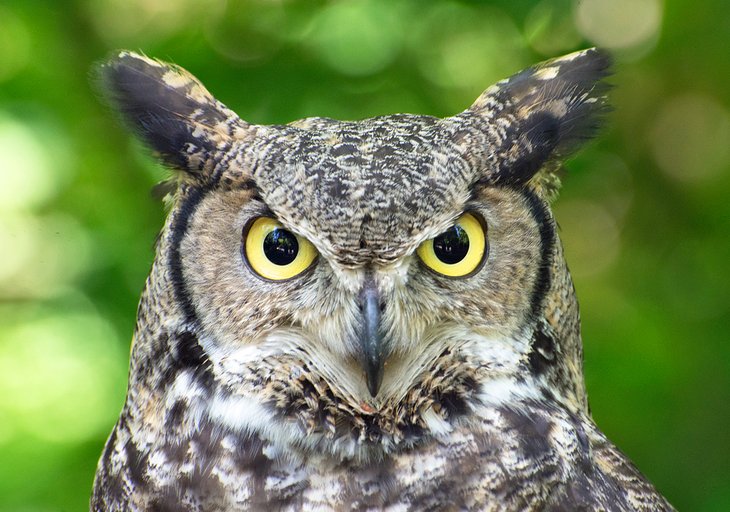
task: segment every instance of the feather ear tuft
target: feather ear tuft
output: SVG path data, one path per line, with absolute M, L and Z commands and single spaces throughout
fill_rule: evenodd
M 103 95 L 111 106 L 120 114 L 124 122 L 170 167 L 200 177 L 209 175 L 220 157 L 230 148 L 234 139 L 241 137 L 251 127 L 213 97 L 198 80 L 182 68 L 127 51 L 121 51 L 97 67 L 96 80 Z
M 609 110 L 607 99 L 609 85 L 603 80 L 610 74 L 611 58 L 606 52 L 593 48 L 547 61 L 522 71 L 486 90 L 471 107 L 458 116 L 481 134 L 477 139 L 487 146 L 476 150 L 487 162 L 482 180 L 494 184 L 521 185 L 531 181 L 537 186 L 546 183 L 555 188 L 560 180 L 538 175 L 552 172 L 559 168 L 559 162 L 567 157 L 585 141 L 594 136 L 602 118 Z

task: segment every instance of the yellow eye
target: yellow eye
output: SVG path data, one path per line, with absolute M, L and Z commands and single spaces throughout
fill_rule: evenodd
M 451 277 L 464 277 L 476 271 L 485 258 L 487 247 L 484 225 L 473 214 L 465 213 L 459 218 L 455 224 L 443 233 L 432 239 L 423 242 L 416 251 L 418 255 L 426 266 L 438 273 Z
M 311 243 L 287 230 L 273 218 L 265 217 L 259 217 L 250 224 L 244 231 L 243 251 L 245 260 L 254 272 L 265 279 L 274 280 L 285 280 L 297 276 L 310 267 L 317 255 L 317 251 Z

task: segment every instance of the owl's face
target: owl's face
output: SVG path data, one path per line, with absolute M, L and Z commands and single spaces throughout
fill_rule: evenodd
M 114 104 L 169 166 L 179 170 L 169 218 L 162 236 L 148 294 L 170 295 L 171 299 L 156 299 L 168 309 L 152 314 L 156 328 L 189 332 L 196 363 L 207 372 L 208 414 L 233 424 L 258 421 L 263 406 L 274 406 L 284 418 L 337 431 L 344 413 L 352 425 L 378 424 L 379 433 L 406 436 L 404 426 L 439 429 L 441 414 L 455 416 L 475 401 L 505 400 L 514 393 L 526 396 L 547 389 L 582 408 L 584 404 L 577 311 L 548 202 L 559 182 L 554 173 L 560 160 L 590 133 L 605 106 L 606 55 L 590 49 L 527 70 L 490 88 L 468 110 L 447 119 L 398 114 L 349 123 L 313 117 L 284 126 L 256 126 L 245 122 L 213 98 L 194 78 L 179 69 L 135 54 L 123 53 L 102 68 L 101 78 Z M 148 367 L 156 351 L 138 344 L 133 353 L 132 373 Z M 161 376 L 171 380 L 177 375 L 175 367 Z M 176 386 L 190 385 L 190 380 L 178 379 Z
M 544 244 L 539 225 L 550 221 L 543 204 L 534 194 L 473 183 L 473 176 L 458 172 L 466 167 L 464 161 L 442 156 L 447 150 L 454 151 L 449 124 L 413 118 L 410 125 L 425 124 L 421 132 L 404 133 L 386 118 L 372 121 L 393 135 L 393 140 L 379 140 L 372 131 L 337 123 L 312 133 L 305 131 L 310 147 L 288 147 L 284 138 L 269 172 L 276 174 L 255 190 L 233 187 L 206 194 L 190 218 L 189 227 L 180 243 L 183 277 L 204 331 L 203 345 L 215 362 L 240 350 L 256 360 L 264 353 L 296 354 L 337 389 L 362 401 L 378 403 L 404 391 L 446 347 L 477 343 L 498 353 L 491 355 L 500 366 L 515 362 L 527 348 L 520 340 L 538 290 Z M 386 166 L 373 161 L 372 155 L 380 152 L 399 155 Z M 312 173 L 303 153 L 316 155 L 319 175 Z M 341 156 L 341 137 L 346 136 L 351 153 Z M 377 366 L 368 383 L 369 359 Z M 362 161 L 358 167 L 347 163 L 354 157 Z M 369 352 L 368 343 L 377 345 Z

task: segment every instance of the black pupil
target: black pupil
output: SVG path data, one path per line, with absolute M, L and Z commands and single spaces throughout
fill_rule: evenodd
M 449 264 L 454 264 L 460 262 L 466 257 L 469 247 L 469 239 L 465 230 L 460 225 L 455 225 L 445 232 L 435 238 L 433 242 L 434 252 L 438 259 L 444 263 Z
M 298 243 L 296 237 L 290 232 L 284 229 L 276 228 L 267 235 L 263 242 L 263 250 L 265 255 L 272 263 L 282 266 L 290 264 L 295 260 L 298 253 Z

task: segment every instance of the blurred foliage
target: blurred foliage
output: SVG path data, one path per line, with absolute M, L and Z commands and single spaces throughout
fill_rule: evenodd
M 728 47 L 730 4 L 721 0 L 543 0 L 451 1 L 387 0 L 311 1 L 279 0 L 7 0 L 0 5 L 0 399 L 0 511 L 84 510 L 97 459 L 124 399 L 129 340 L 134 326 L 136 303 L 153 256 L 152 243 L 164 217 L 163 206 L 150 197 L 149 188 L 166 175 L 99 104 L 87 78 L 90 67 L 114 48 L 140 49 L 150 55 L 179 63 L 201 78 L 214 94 L 252 123 L 280 123 L 315 114 L 350 119 L 403 111 L 447 116 L 467 106 L 489 84 L 539 60 L 596 44 L 612 49 L 617 57 L 613 102 L 616 109 L 602 137 L 569 163 L 556 213 L 582 305 L 587 385 L 596 422 L 681 510 L 730 511 L 730 283 L 727 268 L 730 257 L 730 96 Z

